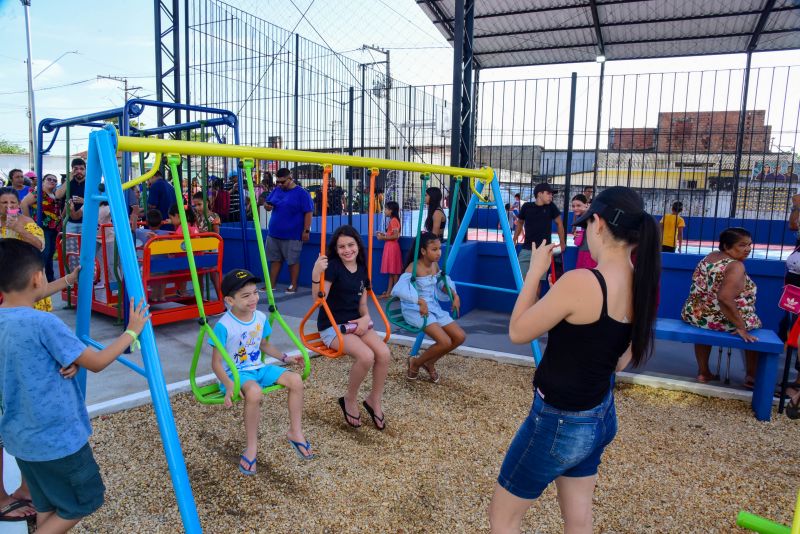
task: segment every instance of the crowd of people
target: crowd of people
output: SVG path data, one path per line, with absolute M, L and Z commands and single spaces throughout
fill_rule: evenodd
M 678 201 L 660 222 L 647 212 L 640 194 L 626 187 L 608 187 L 595 196 L 591 186 L 571 199 L 573 233 L 578 251 L 576 267 L 549 279 L 549 291 L 541 298 L 541 282 L 547 280 L 555 257 L 566 249 L 566 230 L 550 184 L 540 183 L 527 203 L 518 194 L 507 209 L 524 281 L 508 323 L 510 340 L 525 344 L 546 334 L 549 342 L 533 379 L 533 405 L 506 452 L 488 512 L 493 532 L 517 532 L 528 508 L 553 481 L 567 532 L 592 532 L 592 497 L 603 452 L 615 437 L 617 426 L 613 389 L 615 372 L 645 363 L 653 350 L 653 330 L 658 306 L 662 252 L 679 250 L 685 226 Z M 11 185 L 0 189 L 0 296 L 0 353 L 5 355 L 0 377 L 0 435 L 23 473 L 23 485 L 12 494 L 0 493 L 0 519 L 15 520 L 36 516 L 40 529 L 63 533 L 103 504 L 105 488 L 87 439 L 92 430 L 75 376 L 79 366 L 98 373 L 136 341 L 148 319 L 148 303 L 128 302 L 130 321 L 126 332 L 102 351 L 87 348 L 56 316 L 47 313 L 49 296 L 75 283 L 79 265 L 67 277 L 53 280 L 52 252 L 58 232 L 82 233 L 86 162 L 76 157 L 68 185 L 47 174 L 43 180 L 42 227 L 31 218 L 39 198 L 20 172 L 10 172 Z M 303 381 L 297 372 L 262 361 L 265 354 L 287 364 L 301 362 L 268 341 L 271 329 L 267 316 L 258 309 L 260 279 L 244 269 L 234 269 L 225 275 L 220 286 L 227 310 L 213 327 L 217 342 L 211 339 L 212 367 L 229 408 L 234 403 L 234 372 L 221 356 L 223 348 L 233 359 L 243 400 L 244 444 L 236 469 L 247 477 L 257 473 L 259 429 L 264 388 L 277 384 L 286 387 L 289 419 L 286 441 L 301 460 L 311 460 L 317 455 L 303 428 Z M 391 356 L 388 345 L 376 334 L 366 301 L 372 284 L 367 271 L 366 248 L 357 229 L 347 225 L 338 226 L 311 271 L 312 295 L 323 295 L 331 312 L 317 315 L 317 329 L 325 345 L 352 358 L 346 390 L 337 400 L 345 425 L 361 428 L 361 406 L 378 432 L 390 424 L 382 404 Z M 426 216 L 417 248 L 411 247 L 404 261 L 399 243 L 403 223 L 398 203 L 389 200 L 382 208 L 388 222 L 376 237 L 384 243 L 381 271 L 390 278 L 383 298 L 397 297 L 404 322 L 428 335 L 434 343 L 406 362 L 406 380 L 442 381 L 436 362 L 465 342 L 466 334 L 456 321 L 461 304 L 456 285 L 439 267 L 447 223 L 441 188 L 431 187 L 425 191 Z M 756 286 L 746 273 L 744 261 L 750 254 L 753 239 L 744 228 L 727 228 L 720 236 L 718 249 L 699 260 L 681 317 L 697 327 L 730 332 L 750 343 L 761 322 L 755 312 Z M 182 205 L 177 204 L 172 186 L 157 172 L 150 181 L 145 202 L 135 194 L 128 197 L 131 228 L 144 239 L 162 232 L 180 232 L 181 209 L 192 233 L 217 230 L 244 197 L 214 181 L 209 196 L 190 190 Z M 271 214 L 266 250 L 273 287 L 284 262 L 291 273 L 287 293 L 297 292 L 301 248 L 309 238 L 315 206 L 311 194 L 294 180 L 290 169 L 280 169 L 256 191 L 258 204 Z M 718 379 L 709 369 L 710 346 L 695 346 L 700 383 Z M 753 387 L 757 354 L 747 351 L 745 387 Z M 800 385 L 790 388 L 790 405 L 797 414 Z M 370 390 L 359 405 L 358 391 L 371 372 Z M 138 217 L 144 217 L 146 228 L 139 228 Z M 439 302 L 450 299 L 450 311 Z

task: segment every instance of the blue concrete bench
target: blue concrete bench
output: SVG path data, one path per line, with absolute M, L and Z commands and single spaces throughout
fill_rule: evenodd
M 758 351 L 759 355 L 751 405 L 756 418 L 763 421 L 769 421 L 772 413 L 773 396 L 777 375 L 778 364 L 784 349 L 784 344 L 773 331 L 765 329 L 754 330 L 750 333 L 759 339 L 755 342 L 747 343 L 737 335 L 729 333 L 713 331 L 692 326 L 680 320 L 659 318 L 656 322 L 655 337 L 659 339 L 685 343 L 700 344 Z

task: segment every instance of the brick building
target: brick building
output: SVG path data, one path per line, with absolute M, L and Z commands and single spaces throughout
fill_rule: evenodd
M 659 112 L 657 128 L 613 128 L 609 130 L 609 151 L 653 151 L 663 153 L 735 153 L 737 144 L 737 135 L 740 113 L 736 111 L 702 112 Z M 765 110 L 752 110 L 746 112 L 744 127 L 743 153 L 769 153 L 772 133 L 771 126 L 765 124 Z

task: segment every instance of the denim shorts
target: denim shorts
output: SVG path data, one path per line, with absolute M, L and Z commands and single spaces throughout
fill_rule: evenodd
M 40 513 L 54 512 L 63 519 L 74 520 L 90 515 L 103 504 L 105 489 L 98 466 L 93 456 L 91 448 L 87 442 L 79 451 L 60 459 L 48 461 L 33 462 L 17 459 L 19 469 L 29 486 L 34 507 Z
M 265 366 L 250 370 L 239 371 L 240 385 L 241 389 L 247 381 L 255 381 L 263 388 L 271 386 L 276 383 L 280 376 L 288 369 L 275 365 L 263 365 Z M 225 391 L 225 386 L 220 382 L 219 388 L 224 395 Z M 228 372 L 228 377 L 233 381 L 232 373 Z
M 611 389 L 605 399 L 597 406 L 589 410 L 579 412 L 559 410 L 545 403 L 538 391 L 534 394 L 534 400 L 530 413 L 515 435 L 505 457 L 498 480 L 500 485 L 515 496 L 524 499 L 534 499 L 540 496 L 546 487 L 558 477 L 588 477 L 597 473 L 603 451 L 616 435 L 617 425 L 613 394 Z

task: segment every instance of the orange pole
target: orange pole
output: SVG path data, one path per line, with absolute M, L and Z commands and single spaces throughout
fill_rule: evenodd
M 323 169 L 322 196 L 321 219 L 321 255 L 325 255 L 326 251 L 327 219 L 328 195 L 328 190 L 329 176 L 332 171 L 332 165 L 326 164 Z M 320 299 L 324 298 L 324 271 L 321 273 L 319 286 L 318 297 Z
M 369 197 L 368 210 L 369 214 L 368 225 L 368 278 L 370 282 L 370 287 L 368 291 L 385 326 L 385 332 L 384 342 L 388 342 L 391 335 L 391 326 L 376 296 L 372 287 L 372 270 L 373 248 L 374 219 L 375 185 L 375 179 L 379 173 L 379 168 L 370 168 L 370 174 Z

